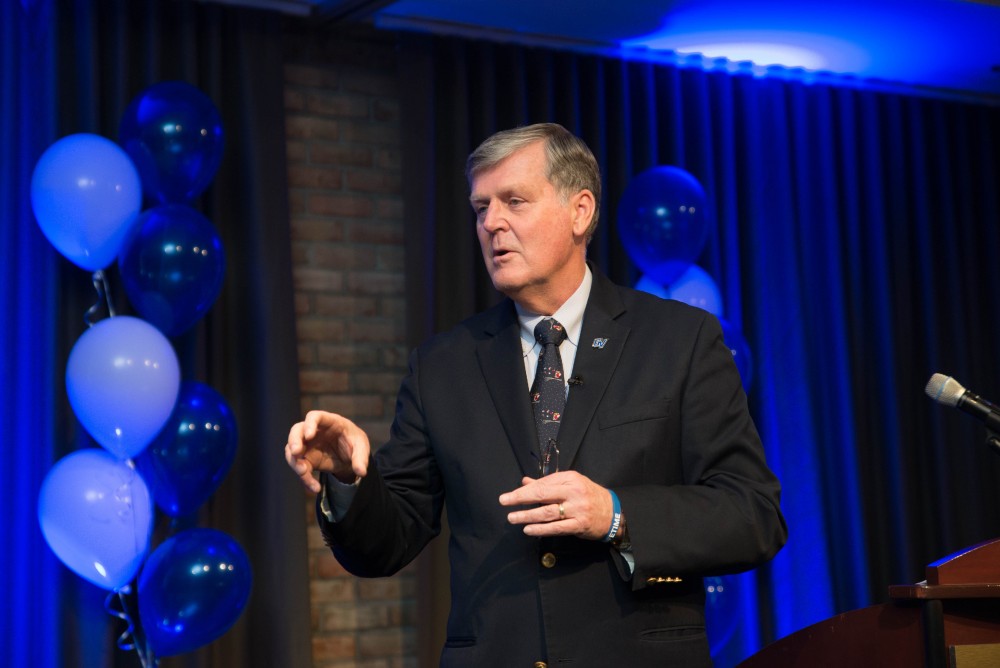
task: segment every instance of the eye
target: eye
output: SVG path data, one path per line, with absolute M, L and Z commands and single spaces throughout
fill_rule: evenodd
M 519 206 L 520 205 L 524 204 L 524 200 L 514 197 L 516 198 L 511 198 L 508 203 L 510 207 L 515 208 Z

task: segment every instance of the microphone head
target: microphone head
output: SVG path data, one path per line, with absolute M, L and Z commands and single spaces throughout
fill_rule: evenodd
M 966 390 L 961 384 L 952 378 L 939 373 L 934 373 L 925 387 L 925 392 L 929 397 L 938 402 L 950 407 L 956 407 L 960 398 L 965 394 Z

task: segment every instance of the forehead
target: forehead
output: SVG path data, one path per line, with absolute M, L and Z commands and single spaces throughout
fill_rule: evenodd
M 515 151 L 495 165 L 478 171 L 472 178 L 471 187 L 473 195 L 488 190 L 507 189 L 515 187 L 543 187 L 549 182 L 546 176 L 547 168 L 547 158 L 543 142 L 538 141 Z

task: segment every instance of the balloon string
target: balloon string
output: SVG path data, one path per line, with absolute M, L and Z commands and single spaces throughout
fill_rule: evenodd
M 92 282 L 97 295 L 97 301 L 85 313 L 84 320 L 88 327 L 92 327 L 97 321 L 97 317 L 101 310 L 103 302 L 107 309 L 110 318 L 115 316 L 114 308 L 111 301 L 109 285 L 103 270 L 96 270 L 92 276 Z
M 105 601 L 105 608 L 108 613 L 124 621 L 127 626 L 126 630 L 121 634 L 117 640 L 117 646 L 124 651 L 130 651 L 136 648 L 134 641 L 134 625 L 130 617 L 125 611 L 124 601 L 121 599 L 122 609 L 120 610 L 114 605 L 116 600 L 124 594 L 119 593 L 116 597 L 116 592 L 110 592 Z
M 115 592 L 110 592 L 105 601 L 105 608 L 108 613 L 124 621 L 127 626 L 126 630 L 120 635 L 117 641 L 117 646 L 124 651 L 135 650 L 143 668 L 158 668 L 159 660 L 154 655 L 151 649 L 143 643 L 141 628 L 136 626 L 133 620 L 133 616 L 129 614 L 128 596 L 132 593 L 131 586 L 125 586 L 117 592 L 117 598 Z M 121 610 L 115 604 L 116 600 L 121 604 Z

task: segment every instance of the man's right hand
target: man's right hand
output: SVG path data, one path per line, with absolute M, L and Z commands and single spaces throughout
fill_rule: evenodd
M 343 482 L 350 483 L 366 475 L 370 451 L 369 439 L 362 429 L 345 417 L 324 411 L 310 411 L 302 422 L 297 423 L 291 428 L 285 448 L 286 461 L 308 489 L 315 493 L 321 491 L 321 485 L 315 474 L 321 472 L 331 473 Z

